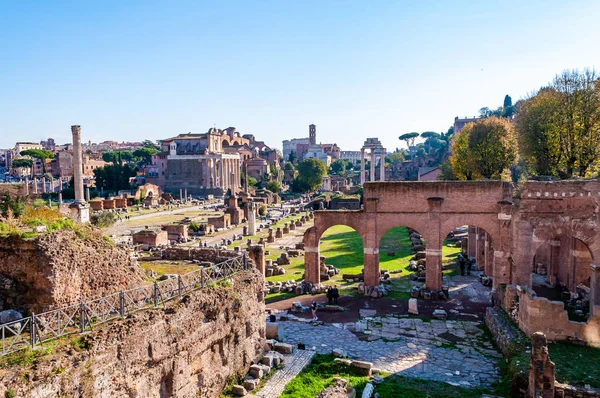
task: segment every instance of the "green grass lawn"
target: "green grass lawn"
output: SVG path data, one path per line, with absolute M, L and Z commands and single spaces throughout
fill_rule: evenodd
M 314 398 L 320 391 L 332 385 L 335 376 L 346 378 L 357 391 L 357 396 L 361 395 L 365 385 L 370 380 L 366 377 L 359 376 L 352 373 L 349 367 L 335 363 L 331 355 L 316 355 L 311 364 L 286 386 L 281 398 Z M 446 383 L 416 379 L 411 379 L 396 375 L 387 376 L 383 374 L 384 382 L 375 388 L 381 398 L 414 397 L 481 397 L 483 391 L 479 389 L 465 389 L 452 386 Z
M 583 385 L 588 384 L 595 388 L 600 388 L 600 348 L 576 345 L 565 343 L 548 343 L 550 358 L 555 364 L 556 381 L 576 385 Z

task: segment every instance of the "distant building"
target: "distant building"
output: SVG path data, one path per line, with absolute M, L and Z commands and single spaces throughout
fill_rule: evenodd
M 236 136 L 225 130 L 220 130 L 212 128 L 203 134 L 182 134 L 162 141 L 162 154 L 166 156 L 166 168 L 164 168 L 164 192 L 177 193 L 181 190 L 187 189 L 189 194 L 204 195 L 213 194 L 222 196 L 230 189 L 234 191 L 240 190 L 240 174 L 241 158 L 239 154 L 227 154 L 223 149 L 223 144 L 229 145 L 233 142 L 239 143 Z M 152 178 L 147 178 L 148 183 L 156 183 Z
M 340 151 L 340 157 L 338 158 L 346 160 L 352 163 L 353 164 L 359 163 L 361 159 L 361 151 Z M 369 152 L 365 152 L 365 159 L 370 161 L 370 154 Z
M 469 117 L 463 118 L 455 117 L 453 128 L 455 134 L 459 133 L 464 127 L 465 125 L 469 123 L 476 122 L 483 119 L 484 118 L 479 117 L 467 118 Z
M 285 140 L 282 142 L 283 148 L 283 157 L 284 161 L 288 161 L 291 153 L 295 152 L 298 161 L 304 160 L 310 158 L 317 158 L 324 161 L 329 165 L 331 161 L 340 158 L 341 154 L 340 148 L 335 144 L 316 144 L 316 125 L 312 124 L 309 127 L 309 138 L 297 138 L 289 140 Z
M 53 152 L 56 150 L 56 146 L 55 141 L 53 138 L 47 138 L 49 139 L 45 141 L 41 141 L 40 144 L 42 145 L 43 149 L 48 150 Z
M 298 156 L 298 146 L 303 145 L 307 146 L 310 145 L 309 138 L 297 138 L 289 140 L 284 140 L 282 143 L 283 147 L 283 151 L 282 151 L 284 162 L 289 161 L 290 154 L 293 152 Z
M 441 168 L 439 167 L 419 167 L 418 172 L 418 181 L 435 181 L 441 173 Z

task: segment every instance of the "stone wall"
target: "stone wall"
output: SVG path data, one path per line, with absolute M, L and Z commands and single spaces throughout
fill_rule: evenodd
M 485 322 L 493 337 L 498 347 L 506 357 L 510 359 L 519 354 L 524 350 L 528 342 L 527 336 L 513 323 L 502 309 L 492 307 L 488 307 L 486 310 Z
M 207 248 L 195 248 L 173 247 L 169 247 L 162 252 L 162 258 L 169 260 L 192 260 L 205 261 L 213 263 L 217 263 L 225 261 L 231 258 L 237 257 L 241 254 L 230 250 L 223 250 Z
M 46 398 L 61 396 L 82 397 L 218 397 L 229 377 L 245 375 L 252 361 L 262 356 L 265 331 L 262 276 L 253 270 L 236 274 L 232 286 L 200 290 L 182 298 L 179 302 L 167 303 L 167 308 L 138 312 L 128 319 L 113 322 L 81 337 L 82 343 L 77 350 L 70 344 L 57 346 L 54 353 L 39 358 L 33 364 L 13 366 L 0 372 L 0 396 L 5 396 L 9 387 L 17 397 Z
M 129 251 L 117 247 L 112 243 L 104 240 L 98 231 L 85 230 L 85 236 L 81 236 L 70 230 L 63 230 L 27 239 L 16 237 L 0 237 L 0 274 L 10 278 L 19 299 L 3 304 L 3 308 L 13 308 L 23 311 L 33 311 L 37 313 L 79 302 L 83 299 L 93 299 L 119 291 L 142 285 L 144 281 L 143 272 Z
M 510 314 L 515 312 L 515 303 L 518 302 L 518 309 L 515 320 L 526 335 L 530 336 L 536 332 L 543 332 L 550 341 L 571 341 L 584 342 L 590 345 L 600 346 L 600 319 L 591 315 L 587 322 L 579 322 L 569 321 L 567 312 L 564 307 L 564 302 L 552 301 L 545 298 L 537 297 L 534 292 L 526 288 L 518 288 L 511 285 L 497 289 L 495 296 L 496 302 Z

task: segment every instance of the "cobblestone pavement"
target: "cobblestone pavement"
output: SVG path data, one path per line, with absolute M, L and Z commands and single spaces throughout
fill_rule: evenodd
M 420 319 L 391 316 L 366 318 L 354 323 L 315 326 L 307 322 L 291 321 L 279 323 L 279 336 L 285 343 L 296 344 L 301 342 L 321 354 L 331 353 L 333 348 L 342 348 L 350 358 L 372 362 L 375 367 L 390 373 L 398 373 L 405 376 L 440 381 L 469 388 L 489 385 L 500 378 L 497 363 L 502 356 L 487 339 L 478 322 L 433 320 L 426 322 Z
M 284 390 L 286 385 L 300 373 L 311 361 L 315 353 L 314 351 L 306 350 L 296 350 L 293 354 L 286 356 L 286 360 L 284 362 L 284 368 L 275 372 L 274 374 L 255 395 L 250 395 L 251 397 L 272 398 L 276 398 L 280 396 Z
M 472 271 L 470 275 L 466 275 L 462 276 L 458 275 L 452 276 L 447 278 L 447 282 L 449 290 L 449 299 L 455 302 L 459 305 L 456 309 L 461 310 L 460 305 L 463 300 L 468 300 L 475 303 L 480 303 L 490 305 L 491 303 L 491 287 L 485 286 L 479 282 L 479 276 L 483 273 L 480 271 Z

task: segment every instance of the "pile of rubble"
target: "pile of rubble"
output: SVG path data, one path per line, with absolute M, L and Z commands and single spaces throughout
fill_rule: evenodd
M 412 286 L 410 294 L 412 298 L 420 298 L 430 300 L 447 300 L 449 296 L 448 290 L 447 286 L 439 290 L 431 290 L 424 287 L 416 286 Z
M 251 365 L 248 373 L 243 380 L 243 384 L 239 385 L 234 385 L 232 388 L 232 394 L 235 396 L 244 396 L 248 394 L 248 391 L 253 391 L 259 386 L 262 379 L 271 373 L 272 369 L 282 368 L 285 360 L 284 354 L 292 354 L 293 348 L 290 344 L 281 343 L 274 339 L 267 339 L 265 342 L 265 352 L 259 363 Z
M 425 267 L 426 269 L 426 258 L 425 245 L 421 235 L 416 231 L 409 228 L 408 231 L 412 246 L 412 250 L 414 254 L 409 263 L 408 270 L 415 272 L 409 276 L 411 280 L 422 282 L 425 282 L 426 274 Z
M 389 291 L 389 287 L 384 286 L 386 285 L 381 284 L 377 286 L 365 286 L 363 282 L 358 283 L 358 294 L 364 294 L 365 296 L 369 296 L 373 298 L 379 298 L 388 295 Z
M 325 257 L 321 255 L 320 260 L 320 277 L 321 281 L 326 281 L 328 280 L 335 275 L 339 274 L 339 269 L 331 265 L 329 265 L 325 264 Z
M 273 293 L 286 292 L 295 293 L 296 295 L 311 294 L 318 294 L 326 292 L 327 287 L 322 285 L 318 287 L 310 283 L 303 281 L 297 282 L 299 281 L 290 280 L 289 281 L 281 282 L 282 281 L 277 282 L 267 281 L 265 284 L 265 294 Z

